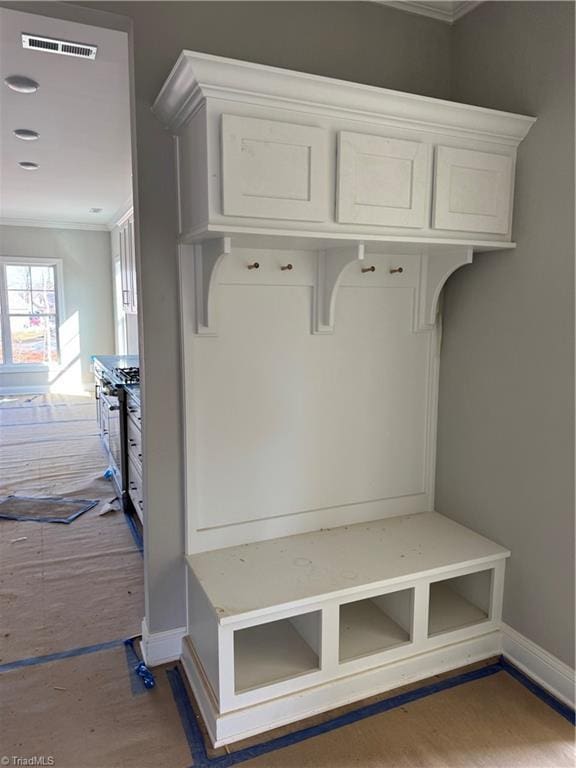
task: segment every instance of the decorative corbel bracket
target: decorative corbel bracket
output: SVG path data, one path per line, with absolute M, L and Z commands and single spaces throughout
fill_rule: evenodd
M 314 334 L 330 334 L 334 332 L 336 295 L 344 270 L 353 262 L 364 259 L 365 251 L 363 243 L 355 243 L 348 246 L 318 251 L 317 259 L 317 273 L 314 291 L 313 322 L 312 330 Z
M 231 253 L 231 237 L 224 237 L 206 240 L 201 243 L 194 245 L 194 271 L 195 315 L 194 332 L 198 335 L 217 336 L 216 322 L 217 304 L 217 274 L 224 257 Z
M 467 247 L 453 247 L 445 252 L 435 248 L 420 256 L 420 271 L 414 316 L 414 332 L 427 331 L 433 329 L 436 323 L 440 295 L 443 287 L 451 274 L 464 265 L 471 264 L 473 259 L 473 248 Z

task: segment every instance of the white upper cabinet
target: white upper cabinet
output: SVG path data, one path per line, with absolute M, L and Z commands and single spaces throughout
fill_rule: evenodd
M 328 166 L 328 135 L 324 129 L 298 124 L 223 114 L 221 119 L 223 211 L 224 215 L 274 219 L 291 219 L 305 221 L 325 221 L 329 214 L 328 188 L 326 183 Z
M 430 169 L 431 146 L 425 143 L 343 131 L 339 133 L 338 154 L 338 180 L 337 221 L 349 224 L 363 224 L 420 229 L 427 225 L 430 200 L 431 177 Z
M 517 147 L 529 131 L 534 118 L 204 54 L 183 51 L 153 105 L 154 113 L 177 138 L 180 242 L 201 243 L 214 238 L 232 238 L 234 248 L 242 241 L 265 248 L 274 241 L 278 247 L 296 247 L 337 248 L 353 241 L 358 245 L 408 243 L 416 248 L 470 245 L 475 252 L 504 248 L 512 239 L 512 192 Z
M 438 146 L 436 155 L 435 200 L 433 224 L 435 228 L 446 230 L 490 233 L 504 235 L 509 232 L 513 187 L 513 176 L 514 162 L 512 156 L 443 146 Z

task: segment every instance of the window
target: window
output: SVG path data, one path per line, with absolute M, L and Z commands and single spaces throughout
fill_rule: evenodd
M 0 266 L 0 364 L 9 365 L 53 365 L 59 363 L 58 320 L 58 279 L 57 270 L 58 264 L 53 261 L 35 260 L 3 259 Z

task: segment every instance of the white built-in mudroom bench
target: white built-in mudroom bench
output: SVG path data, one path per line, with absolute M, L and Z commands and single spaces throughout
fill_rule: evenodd
M 178 188 L 180 298 L 185 450 L 188 629 L 182 648 L 182 662 L 214 745 L 221 745 L 499 653 L 500 624 L 507 549 L 433 511 L 442 288 L 449 276 L 480 252 L 510 250 L 516 150 L 535 120 L 531 118 L 186 51 L 181 55 L 155 102 L 154 113 L 175 136 Z

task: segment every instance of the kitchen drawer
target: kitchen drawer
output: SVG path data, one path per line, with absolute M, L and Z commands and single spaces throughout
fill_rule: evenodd
M 139 425 L 130 416 L 127 420 L 127 449 L 129 459 L 133 460 L 141 473 L 142 459 L 142 452 L 141 429 Z
M 128 493 L 136 511 L 141 521 L 143 520 L 144 501 L 143 500 L 143 485 L 141 471 L 129 455 L 128 468 Z
M 136 425 L 141 425 L 141 407 L 136 401 L 129 397 L 127 401 L 127 413 L 129 418 L 133 419 Z

